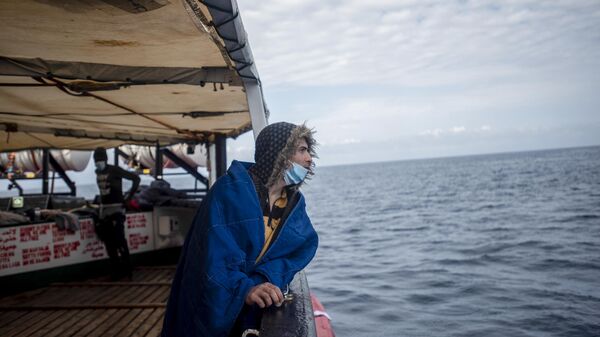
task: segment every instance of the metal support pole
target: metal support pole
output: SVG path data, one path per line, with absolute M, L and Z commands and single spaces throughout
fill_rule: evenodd
M 119 151 L 118 147 L 115 147 L 113 154 L 114 160 L 114 165 L 117 166 L 119 165 L 119 155 L 120 149 Z
M 216 159 L 216 174 L 217 178 L 225 174 L 227 169 L 226 146 L 226 136 L 222 135 L 216 135 L 215 139 Z
M 49 185 L 48 187 L 49 179 L 49 149 L 43 149 L 42 152 L 42 194 L 46 195 L 49 194 Z
M 155 170 L 154 175 L 156 180 L 162 180 L 163 176 L 163 170 L 162 153 L 160 149 L 160 144 L 157 143 L 156 147 L 155 156 Z
M 253 130 L 254 135 L 254 139 L 256 139 L 261 130 L 267 125 L 267 120 L 265 110 L 265 105 L 264 105 L 262 92 L 260 84 L 257 80 L 249 79 L 244 79 L 243 82 L 246 92 Z
M 209 183 L 209 187 L 213 185 L 216 181 L 217 177 L 216 171 L 217 173 L 216 166 L 216 147 L 214 143 L 209 143 L 211 144 L 207 144 L 208 157 Z
M 197 169 L 193 167 L 173 153 L 170 149 L 164 148 L 161 152 L 168 158 L 181 168 L 185 170 L 189 174 L 193 176 L 197 181 L 199 181 L 208 187 L 208 179 L 200 174 Z
M 19 197 L 20 196 L 23 196 L 24 194 L 23 188 L 20 186 L 16 180 L 12 179 L 13 180 L 9 180 L 10 182 L 8 186 L 9 191 L 10 190 L 13 188 L 17 188 Z
M 122 157 L 127 161 L 131 160 L 130 159 L 130 157 L 124 152 L 117 147 L 117 148 L 114 149 L 115 153 L 115 165 L 119 164 L 118 163 L 118 157 Z
M 76 194 L 76 187 L 74 182 L 70 179 L 66 173 L 62 168 L 60 165 L 52 155 L 51 153 L 48 153 L 48 159 L 49 163 L 52 167 L 54 172 L 58 173 L 68 187 L 70 191 L 69 195 L 75 196 Z

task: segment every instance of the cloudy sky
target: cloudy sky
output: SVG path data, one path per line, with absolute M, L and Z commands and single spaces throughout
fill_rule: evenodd
M 320 144 L 318 166 L 381 161 L 594 145 L 600 145 L 600 0 L 507 1 L 351 0 L 237 0 L 264 88 L 264 92 L 271 114 L 270 122 L 284 121 L 305 122 L 316 128 Z M 253 137 L 251 132 L 228 142 L 228 159 L 253 160 Z M 74 175 L 87 182 L 94 173 L 91 164 L 85 172 Z
M 316 128 L 319 142 L 320 165 L 326 165 L 565 147 L 600 144 L 600 1 L 573 0 L 567 1 L 402 1 L 396 0 L 366 1 L 264 0 L 260 1 L 238 0 L 243 21 L 248 34 L 271 114 L 270 121 L 306 122 Z M 251 159 L 253 150 L 252 134 L 248 133 L 229 144 L 229 158 Z

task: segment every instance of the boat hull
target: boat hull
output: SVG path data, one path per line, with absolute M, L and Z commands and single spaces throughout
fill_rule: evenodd
M 331 318 L 326 312 L 324 307 L 314 294 L 311 294 L 311 299 L 313 310 L 315 322 L 317 337 L 335 337 L 335 334 L 331 324 Z

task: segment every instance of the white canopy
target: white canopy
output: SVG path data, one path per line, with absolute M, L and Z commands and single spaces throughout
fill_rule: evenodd
M 109 0 L 65 1 L 55 0 L 2 0 L 0 4 L 0 152 L 32 148 L 92 149 L 98 146 L 112 147 L 127 143 L 164 145 L 183 142 L 191 143 L 212 141 L 217 134 L 234 137 L 252 128 L 252 121 L 266 118 L 260 83 L 235 0 L 141 0 L 131 1 Z

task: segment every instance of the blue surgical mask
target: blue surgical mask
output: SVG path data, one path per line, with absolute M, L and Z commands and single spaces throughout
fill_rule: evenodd
M 96 170 L 97 171 L 103 171 L 106 167 L 106 162 L 104 161 L 97 161 L 99 162 L 95 162 Z
M 292 166 L 285 171 L 284 179 L 286 184 L 286 186 L 299 184 L 300 183 L 305 179 L 309 171 L 309 170 L 300 165 L 296 163 L 292 163 Z

